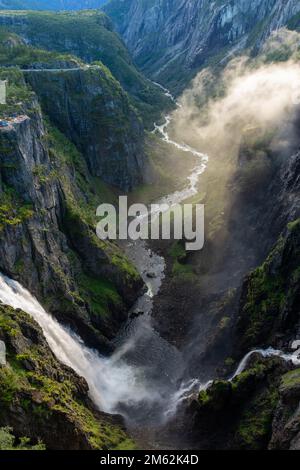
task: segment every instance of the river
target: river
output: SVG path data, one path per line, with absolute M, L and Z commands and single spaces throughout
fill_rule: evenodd
M 165 276 L 165 260 L 150 249 L 144 241 L 127 242 L 124 247 L 128 256 L 137 268 L 144 280 L 148 290 L 137 300 L 130 313 L 130 319 L 115 340 L 116 350 L 110 357 L 103 357 L 98 352 L 86 347 L 81 339 L 67 328 L 59 324 L 52 316 L 48 314 L 35 298 L 18 283 L 0 274 L 0 301 L 15 308 L 21 308 L 33 317 L 41 327 L 54 354 L 63 362 L 67 364 L 86 379 L 89 385 L 91 398 L 101 410 L 111 413 L 121 413 L 124 417 L 129 429 L 157 429 L 167 423 L 176 413 L 178 407 L 187 397 L 194 396 L 200 389 L 207 388 L 212 381 L 202 385 L 196 377 L 187 377 L 187 368 L 181 352 L 162 338 L 153 327 L 151 314 L 155 297 L 158 293 Z M 171 139 L 168 132 L 172 117 L 167 115 L 163 124 L 154 126 L 154 130 L 165 142 L 193 155 L 198 161 L 188 178 L 185 188 L 163 197 L 157 202 L 172 205 L 180 203 L 196 194 L 199 179 L 205 170 L 208 162 L 207 156 L 183 143 L 176 142 Z M 269 349 L 253 351 L 243 358 L 231 380 L 245 369 L 249 359 L 255 351 L 263 355 L 277 355 L 286 360 L 292 360 L 296 365 L 300 365 L 300 361 L 296 356 Z

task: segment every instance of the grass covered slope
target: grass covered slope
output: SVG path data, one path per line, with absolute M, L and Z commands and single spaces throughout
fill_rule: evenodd
M 19 67 L 26 71 L 24 76 L 26 80 L 37 94 L 44 112 L 49 116 L 57 127 L 73 142 L 86 157 L 92 176 L 99 176 L 106 182 L 127 191 L 143 182 L 144 154 L 144 138 L 143 127 L 137 114 L 127 94 L 105 66 L 100 62 L 91 66 L 86 65 L 80 60 L 70 55 L 65 55 L 55 52 L 50 52 L 27 45 L 21 38 L 0 28 L 0 64 L 10 70 L 12 66 Z
M 7 351 L 7 364 L 0 367 L 0 441 L 6 440 L 6 448 L 10 447 L 12 439 L 7 435 L 11 433 L 18 438 L 25 436 L 27 446 L 32 445 L 53 450 L 70 450 L 123 449 L 134 448 L 134 444 L 127 436 L 118 418 L 114 418 L 97 411 L 92 404 L 88 397 L 88 387 L 85 381 L 69 368 L 58 361 L 50 350 L 39 326 L 24 312 L 0 305 L 0 339 L 5 342 Z
M 149 126 L 160 114 L 162 108 L 169 105 L 169 101 L 160 89 L 147 80 L 136 68 L 124 44 L 118 35 L 114 32 L 112 24 L 108 18 L 102 11 L 92 11 L 55 13 L 45 12 L 0 12 L 0 24 L 9 30 L 18 34 L 33 46 L 46 50 L 72 54 L 88 63 L 100 61 L 107 66 L 115 77 L 132 97 L 134 103 L 140 111 Z
M 83 66 L 83 62 L 79 59 L 71 55 L 61 54 L 57 52 L 53 52 L 28 46 L 22 38 L 16 34 L 10 32 L 1 26 L 0 31 L 0 65 L 8 67 L 18 67 L 22 69 L 33 68 L 70 68 Z
M 288 225 L 287 234 L 280 238 L 267 259 L 263 264 L 249 275 L 244 284 L 237 324 L 236 336 L 239 350 L 246 351 L 255 346 L 274 343 L 275 338 L 281 337 L 287 339 L 292 339 L 296 337 L 297 326 L 300 321 L 299 306 L 300 292 L 299 288 L 300 272 L 300 220 L 298 219 Z

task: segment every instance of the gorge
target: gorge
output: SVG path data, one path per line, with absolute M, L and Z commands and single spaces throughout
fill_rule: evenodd
M 104 8 L 134 56 L 134 62 L 109 19 L 99 11 L 56 13 L 0 11 L 0 78 L 8 80 L 8 103 L 1 105 L 0 152 L 0 340 L 7 344 L 7 365 L 0 368 L 0 428 L 11 427 L 16 439 L 27 435 L 32 445 L 45 445 L 47 449 L 294 449 L 300 446 L 299 385 L 299 245 L 300 241 L 299 154 L 299 2 L 258 1 L 250 7 L 248 2 L 191 2 L 184 0 L 144 2 L 111 0 Z M 114 203 L 124 192 L 132 202 L 205 205 L 205 247 L 199 253 L 188 252 L 178 240 L 130 241 L 118 244 L 96 239 L 95 211 L 100 202 Z M 252 7 L 259 10 L 259 20 L 254 19 Z M 209 11 L 209 28 L 202 23 Z M 31 418 L 39 416 L 38 431 Z M 158 28 L 156 40 L 151 34 Z

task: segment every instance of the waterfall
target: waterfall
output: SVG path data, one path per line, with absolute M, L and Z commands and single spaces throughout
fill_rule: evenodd
M 245 370 L 252 355 L 259 354 L 265 358 L 274 356 L 279 357 L 287 362 L 291 361 L 295 365 L 300 365 L 300 358 L 296 352 L 289 354 L 284 352 L 280 350 L 276 350 L 270 347 L 266 349 L 257 349 L 253 350 L 246 354 L 240 362 L 235 372 L 229 380 L 231 381 Z
M 21 309 L 29 314 L 39 324 L 52 351 L 59 360 L 70 367 L 86 379 L 89 386 L 90 396 L 99 409 L 111 413 L 115 412 L 119 402 L 130 404 L 146 400 L 150 402 L 158 398 L 152 390 L 148 390 L 140 379 L 140 371 L 119 360 L 118 355 L 107 358 L 101 356 L 95 351 L 86 347 L 81 339 L 67 328 L 61 325 L 50 315 L 44 309 L 34 297 L 16 281 L 12 280 L 0 273 L 0 302 L 16 309 Z

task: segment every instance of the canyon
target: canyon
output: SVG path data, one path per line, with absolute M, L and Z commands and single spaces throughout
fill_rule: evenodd
M 0 130 L 0 338 L 7 346 L 7 366 L 0 366 L 0 427 L 10 426 L 16 438 L 27 436 L 32 446 L 41 444 L 50 449 L 298 449 L 300 444 L 299 391 L 299 357 L 294 345 L 299 338 L 299 210 L 299 109 L 291 99 L 299 80 L 299 5 L 296 1 L 214 2 L 181 0 L 145 2 L 112 0 L 104 9 L 111 19 L 98 11 L 58 13 L 0 11 L 0 79 L 8 79 L 7 104 L 0 106 L 4 126 Z M 99 203 L 116 203 L 125 192 L 133 202 L 178 204 L 184 202 L 206 205 L 205 249 L 194 253 L 185 251 L 184 244 L 175 240 L 119 243 L 97 239 L 95 211 Z M 31 416 L 39 416 L 38 432 Z M 121 34 L 129 52 L 114 28 Z

